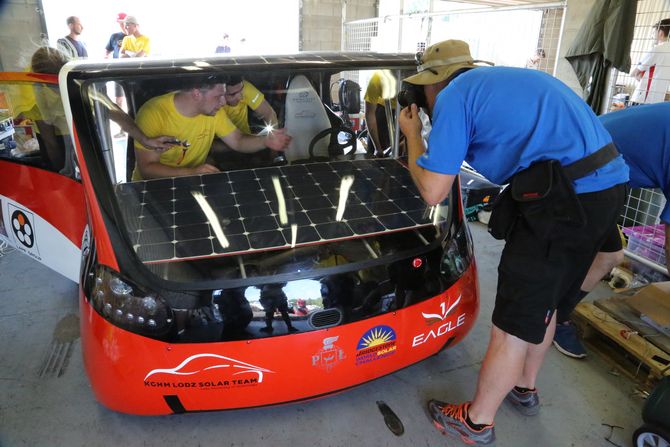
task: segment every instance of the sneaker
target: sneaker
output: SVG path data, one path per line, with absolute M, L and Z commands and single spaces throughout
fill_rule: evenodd
M 428 401 L 428 410 L 434 425 L 444 434 L 448 433 L 461 439 L 465 443 L 469 445 L 489 445 L 491 446 L 495 444 L 495 434 L 493 425 L 487 425 L 480 430 L 474 430 L 466 422 L 470 402 L 466 402 L 459 405 L 445 403 L 435 400 Z
M 533 416 L 538 414 L 540 409 L 539 402 L 539 397 L 536 389 L 530 390 L 523 392 L 518 391 L 515 386 L 508 394 L 505 399 L 515 407 L 521 413 L 526 416 Z
M 563 354 L 570 357 L 580 359 L 585 358 L 587 355 L 586 351 L 580 340 L 575 326 L 570 322 L 561 324 L 557 324 L 555 333 L 553 343 L 557 350 Z

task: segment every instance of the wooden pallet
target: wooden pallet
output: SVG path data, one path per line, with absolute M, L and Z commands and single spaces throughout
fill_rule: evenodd
M 670 354 L 654 345 L 629 326 L 618 321 L 610 314 L 602 310 L 592 303 L 580 303 L 573 313 L 572 320 L 581 332 L 584 340 L 591 350 L 599 354 L 615 369 L 637 381 L 646 389 L 651 390 L 656 382 L 662 377 L 670 375 Z

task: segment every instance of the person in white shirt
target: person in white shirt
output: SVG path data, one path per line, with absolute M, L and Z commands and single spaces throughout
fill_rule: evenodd
M 670 32 L 670 17 L 660 21 L 654 25 L 656 35 L 657 43 L 650 52 L 646 53 L 631 73 L 639 82 L 631 98 L 632 104 L 646 104 L 663 102 L 667 91 L 670 86 L 670 41 L 668 41 L 668 36 Z

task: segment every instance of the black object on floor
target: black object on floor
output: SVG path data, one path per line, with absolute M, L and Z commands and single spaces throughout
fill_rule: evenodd
M 404 427 L 401 421 L 398 417 L 384 401 L 376 401 L 378 407 L 384 418 L 385 423 L 391 432 L 397 436 L 401 436 L 404 432 Z

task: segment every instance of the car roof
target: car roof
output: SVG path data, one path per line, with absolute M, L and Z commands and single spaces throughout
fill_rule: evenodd
M 291 69 L 325 69 L 334 71 L 343 70 L 355 70 L 381 68 L 410 68 L 415 65 L 413 54 L 405 53 L 344 52 L 302 52 L 297 54 L 285 55 L 251 56 L 228 56 L 210 55 L 203 57 L 177 58 L 140 58 L 106 59 L 98 61 L 84 60 L 73 61 L 68 64 L 68 78 L 91 79 L 106 77 L 145 76 L 164 73 L 205 74 L 210 72 L 233 71 Z

